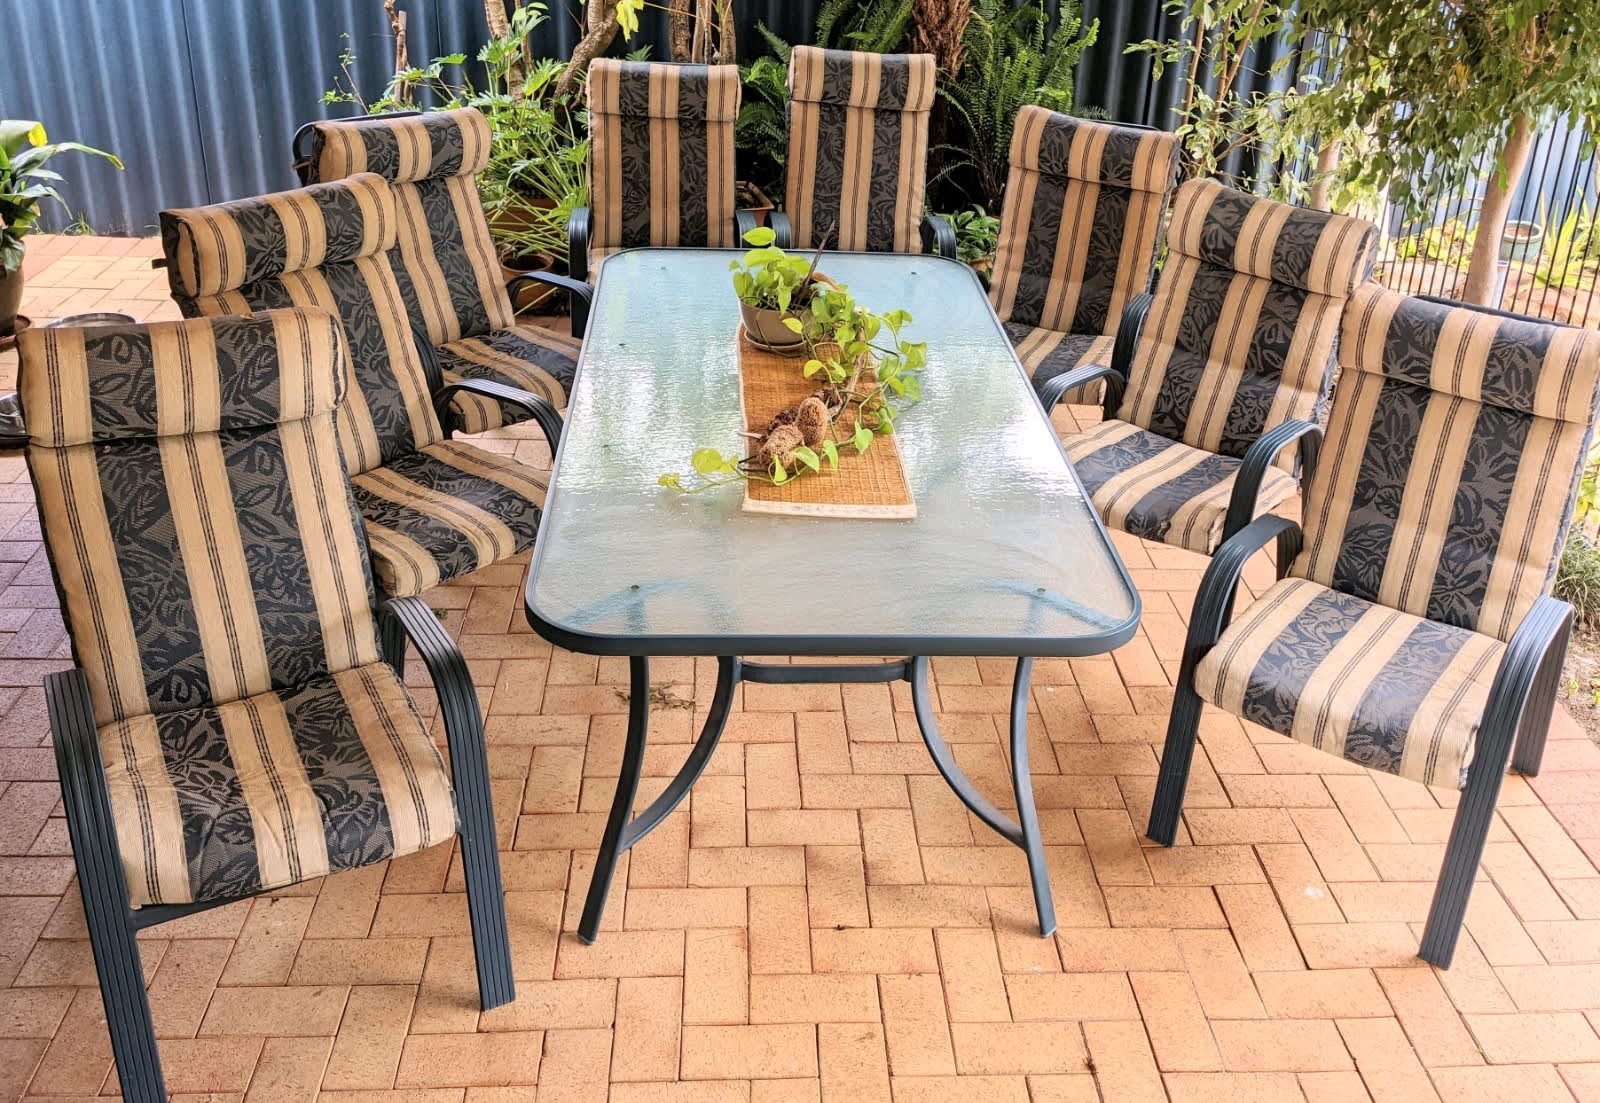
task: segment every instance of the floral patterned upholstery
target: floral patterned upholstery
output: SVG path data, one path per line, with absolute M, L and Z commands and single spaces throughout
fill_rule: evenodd
M 444 382 L 484 378 L 541 395 L 561 409 L 576 366 L 579 342 L 535 326 L 517 326 L 475 179 L 489 161 L 491 134 L 488 122 L 476 108 L 411 116 L 314 122 L 308 176 L 312 182 L 341 180 L 368 171 L 388 180 L 395 194 L 400 262 L 393 267 L 408 317 L 422 320 L 428 340 L 441 351 Z M 526 412 L 480 396 L 458 395 L 451 403 L 464 432 L 476 433 L 526 419 Z M 502 344 L 509 355 L 473 356 L 477 344 Z M 442 350 L 465 343 L 465 355 L 448 356 Z M 512 333 L 515 339 L 500 343 L 500 335 Z
M 1198 449 L 1117 420 L 1106 420 L 1066 440 L 1065 445 L 1077 473 L 1107 523 L 1131 534 L 1208 555 L 1215 551 L 1222 539 L 1227 510 L 1241 460 Z M 1297 488 L 1293 475 L 1278 468 L 1268 468 L 1256 500 L 1257 516 L 1294 496 Z
M 621 249 L 645 246 L 683 246 L 734 247 L 735 242 L 734 129 L 743 91 L 736 66 L 657 63 L 597 59 L 590 67 L 588 78 L 592 171 L 589 270 L 591 280 L 598 271 L 600 258 Z
M 158 325 L 31 331 L 21 341 L 20 393 L 30 431 L 28 454 L 46 542 L 78 664 L 88 680 L 120 850 L 134 907 L 239 897 L 421 849 L 455 833 L 450 783 L 433 744 L 392 670 L 380 660 L 367 555 L 333 431 L 334 410 L 344 395 L 347 375 L 339 325 L 323 311 L 284 311 Z
M 394 596 L 410 596 L 524 550 L 533 543 L 548 484 L 544 474 L 507 458 L 455 441 L 446 441 L 407 456 L 386 467 L 358 475 L 352 481 L 372 551 L 374 570 L 382 590 Z
M 880 252 L 917 252 L 921 250 L 920 226 L 925 204 L 925 180 L 930 111 L 935 97 L 936 62 L 931 54 L 897 55 L 831 50 L 796 45 L 790 57 L 786 207 L 796 249 L 813 249 L 823 244 L 832 249 Z
M 1178 143 L 1173 134 L 1084 120 L 1029 105 L 1017 117 L 1010 153 L 1010 167 L 990 296 L 1036 385 L 1084 363 L 1106 363 L 1122 312 L 1132 297 L 1148 289 L 1165 208 L 1177 171 Z M 1104 383 L 1097 381 L 1066 396 L 1067 402 L 1099 403 Z
M 1132 359 L 1127 390 L 1116 418 L 1067 443 L 1080 472 L 1099 472 L 1084 481 L 1103 517 L 1115 525 L 1110 507 L 1113 492 L 1120 502 L 1137 487 L 1149 500 L 1124 506 L 1118 513 L 1152 519 L 1159 510 L 1193 501 L 1194 458 L 1187 452 L 1168 452 L 1172 477 L 1184 481 L 1185 489 L 1162 489 L 1151 447 L 1128 448 L 1134 429 L 1220 457 L 1241 458 L 1262 432 L 1290 419 L 1318 419 L 1332 379 L 1340 318 L 1349 297 L 1371 270 L 1377 237 L 1375 227 L 1361 220 L 1297 208 L 1202 180 L 1185 183 L 1176 194 L 1169 238 L 1169 257 Z M 1201 525 L 1146 525 L 1195 537 L 1182 546 L 1209 552 L 1216 539 L 1204 538 Z M 1111 478 L 1127 461 L 1151 465 L 1134 481 Z M 1276 462 L 1285 472 L 1293 469 L 1294 451 L 1286 448 Z M 1281 482 L 1269 478 L 1257 508 L 1265 501 Z
M 1296 739 L 1367 766 L 1438 786 L 1461 788 L 1503 646 L 1554 576 L 1600 400 L 1600 334 L 1426 302 L 1370 286 L 1358 292 L 1346 311 L 1340 354 L 1342 373 L 1330 417 L 1327 444 L 1305 496 L 1305 548 L 1283 580 L 1231 625 L 1195 672 L 1200 697 Z
M 459 442 L 447 442 L 432 405 L 432 393 L 395 271 L 398 264 L 396 190 L 373 173 L 257 198 L 161 214 L 175 298 L 185 314 L 209 316 L 290 305 L 325 307 L 338 315 L 352 359 L 354 383 L 336 421 L 348 473 L 359 486 L 394 479 L 408 507 L 400 514 L 378 504 L 382 497 L 357 491 L 372 542 L 375 574 L 387 595 L 405 596 L 529 547 L 534 527 L 519 520 L 537 514 L 543 485 L 534 499 L 516 488 L 532 485 L 526 469 L 512 461 Z M 408 488 L 403 470 L 425 451 L 454 473 L 432 477 L 426 494 Z M 519 521 L 496 530 L 499 541 L 482 540 L 476 513 L 488 505 Z M 494 557 L 487 559 L 460 555 L 436 535 L 439 529 L 455 530 L 457 540 Z M 374 537 L 375 527 L 418 526 L 408 542 Z M 422 569 L 412 561 L 431 548 L 443 558 Z M 451 500 L 451 492 L 464 495 L 462 504 Z

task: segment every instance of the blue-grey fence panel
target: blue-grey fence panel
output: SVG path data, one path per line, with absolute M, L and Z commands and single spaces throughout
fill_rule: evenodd
M 355 53 L 354 80 L 368 96 L 382 90 L 392 67 L 392 44 L 381 0 L 53 0 L 26 5 L 29 29 L 24 47 L 9 51 L 0 70 L 0 117 L 41 118 L 54 137 L 78 139 L 119 153 L 128 166 L 123 174 L 101 163 L 62 160 L 71 210 L 102 232 L 149 233 L 162 208 L 226 200 L 293 185 L 287 144 L 295 129 L 310 118 L 351 113 L 351 107 L 322 105 L 321 93 L 333 84 L 346 45 Z M 1146 60 L 1122 53 L 1127 41 L 1176 33 L 1175 19 L 1150 0 L 1086 0 L 1084 16 L 1102 20 L 1098 43 L 1085 55 L 1078 73 L 1078 99 L 1124 121 L 1170 126 L 1179 88 L 1176 73 L 1152 84 Z M 482 0 L 400 0 L 408 18 L 409 53 L 414 64 L 452 52 L 476 53 L 487 34 Z M 810 39 L 818 0 L 739 0 L 740 51 L 746 59 L 766 48 L 755 28 L 760 21 L 791 43 Z M 577 0 L 551 0 L 552 19 L 536 41 L 541 53 L 564 55 L 581 34 Z M 641 39 L 662 57 L 666 15 L 649 10 Z M 68 218 L 51 211 L 45 225 L 61 227 Z

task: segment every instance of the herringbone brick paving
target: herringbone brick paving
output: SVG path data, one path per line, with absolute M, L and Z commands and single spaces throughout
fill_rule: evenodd
M 1186 617 L 1203 559 L 1119 538 L 1147 611 L 1138 637 L 1109 658 L 1039 662 L 1033 686 L 1033 769 L 1062 929 L 1052 941 L 1037 938 L 1023 856 L 972 819 L 933 772 L 901 686 L 741 686 L 726 738 L 689 802 L 622 863 L 599 944 L 586 948 L 572 933 L 620 759 L 626 666 L 555 650 L 528 631 L 519 606 L 525 564 L 500 565 L 429 595 L 468 656 L 486 713 L 519 991 L 514 1005 L 478 1013 L 459 860 L 445 847 L 154 929 L 141 940 L 163 1060 L 176 1099 L 369 1103 L 924 1101 L 1229 1100 L 1600 1100 L 1600 749 L 1559 712 L 1541 777 L 1508 779 L 1454 969 L 1439 973 L 1414 956 L 1451 816 L 1452 796 L 1363 771 L 1208 711 L 1180 845 L 1165 851 L 1141 839 Z M 85 1099 L 117 1092 L 54 776 L 39 680 L 70 660 L 20 456 L 0 454 L 0 1101 Z M 34 238 L 27 312 L 44 317 L 96 308 L 174 317 L 148 241 Z M 933 663 L 941 721 L 963 767 L 1003 804 L 1010 662 L 953 658 Z M 688 705 L 655 711 L 644 800 L 675 770 L 712 695 L 713 662 L 667 659 L 652 674 Z M 519 432 L 487 444 L 547 464 L 542 444 Z M 1246 578 L 1259 591 L 1273 574 L 1264 556 Z M 411 671 L 419 703 L 433 710 L 420 670 Z

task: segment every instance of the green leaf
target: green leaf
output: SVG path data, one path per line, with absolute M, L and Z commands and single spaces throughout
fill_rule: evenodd
M 787 482 L 789 478 L 789 474 L 782 464 L 778 461 L 774 461 L 772 473 L 772 478 L 775 485 L 782 485 Z
M 683 490 L 680 475 L 675 473 L 665 473 L 658 477 L 658 485 L 677 490 Z
M 870 446 L 874 435 L 871 430 L 863 426 L 857 426 L 852 439 L 852 443 L 858 453 L 865 453 Z
M 797 318 L 790 316 L 786 316 L 781 320 L 785 327 L 798 334 L 802 333 L 804 329 L 803 323 Z
M 803 374 L 807 379 L 813 376 L 824 367 L 820 360 L 814 358 L 807 361 L 803 368 Z
M 820 471 L 820 461 L 815 451 L 806 446 L 801 446 L 794 449 L 793 455 L 813 471 Z
M 744 243 L 759 248 L 773 245 L 776 240 L 776 233 L 771 227 L 763 226 L 758 226 L 746 232 L 743 238 Z
M 691 461 L 692 465 L 697 473 L 703 475 L 709 475 L 725 469 L 726 462 L 718 450 L 711 448 L 701 448 L 694 452 Z
M 825 439 L 822 443 L 823 452 L 829 463 L 830 469 L 837 470 L 839 461 L 837 444 L 831 439 Z

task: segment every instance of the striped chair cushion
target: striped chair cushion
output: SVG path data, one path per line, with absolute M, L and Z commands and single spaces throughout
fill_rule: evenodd
M 1115 340 L 1111 335 L 1072 334 L 1007 321 L 1004 328 L 1015 349 L 1020 360 L 1036 386 L 1075 368 L 1091 364 L 1109 364 Z M 1064 395 L 1062 401 L 1072 404 L 1097 404 L 1103 401 L 1104 380 L 1097 380 L 1085 386 L 1075 388 Z
M 338 322 L 323 311 L 286 311 L 126 328 L 33 330 L 22 337 L 20 392 L 30 430 L 28 454 L 45 537 L 76 659 L 88 679 L 117 837 L 133 906 L 215 900 L 251 894 L 419 849 L 454 834 L 450 783 L 432 742 L 392 671 L 380 662 L 365 542 L 334 438 L 333 417 L 347 378 Z
M 642 246 L 735 246 L 734 128 L 740 105 L 741 87 L 737 67 L 596 60 L 590 67 L 588 78 L 592 167 L 590 272 L 598 271 L 595 254 Z
M 1119 412 L 1120 419 L 1203 450 L 1239 457 L 1264 430 L 1291 418 L 1317 419 L 1331 382 L 1340 317 L 1348 296 L 1371 270 L 1377 230 L 1365 221 L 1302 209 L 1229 189 L 1210 179 L 1183 184 L 1175 198 L 1167 262 L 1131 365 L 1129 386 Z M 1278 458 L 1284 468 L 1293 466 L 1293 449 Z
M 1197 449 L 1114 419 L 1101 422 L 1063 442 L 1074 467 L 1105 523 L 1130 534 L 1209 555 L 1221 541 L 1228 506 L 1240 460 Z M 1258 516 L 1294 495 L 1297 483 L 1287 471 L 1269 467 L 1257 497 Z
M 447 441 L 397 460 L 394 464 L 355 476 L 353 488 L 370 544 L 374 571 L 380 588 L 389 596 L 411 596 L 527 549 L 533 543 L 547 486 L 546 476 L 517 462 L 458 441 Z
M 563 409 L 580 343 L 540 329 L 517 326 L 475 178 L 488 162 L 492 134 L 486 118 L 475 107 L 390 119 L 359 118 L 313 124 L 311 177 L 327 181 L 366 171 L 378 173 L 391 182 L 396 201 L 400 265 L 396 267 L 397 282 L 409 317 L 420 320 L 445 367 L 445 383 L 467 378 L 487 378 L 539 394 Z M 476 433 L 525 420 L 526 412 L 479 396 L 462 395 L 451 401 L 463 430 Z
M 1463 788 L 1485 704 L 1506 645 L 1495 638 L 1382 606 L 1299 577 L 1279 581 L 1235 620 L 1197 667 L 1194 687 L 1203 700 L 1301 742 L 1371 768 L 1447 789 Z
M 364 172 L 377 173 L 393 185 L 401 263 L 396 272 L 409 316 L 422 322 L 432 344 L 440 345 L 510 327 L 513 313 L 475 179 L 488 162 L 492 134 L 486 118 L 475 107 L 397 118 L 363 118 L 313 123 L 310 178 L 320 181 L 340 180 Z
M 500 331 L 443 345 L 436 350 L 446 384 L 466 379 L 485 379 L 506 384 L 545 398 L 561 409 L 574 378 L 581 342 L 558 332 L 532 325 L 519 325 Z M 451 400 L 464 432 L 478 433 L 527 416 L 518 409 L 509 419 L 500 403 L 481 396 L 460 393 Z
M 333 436 L 333 411 L 344 390 L 343 358 L 335 320 L 322 312 L 272 311 L 256 316 L 140 326 L 30 331 L 21 342 L 20 396 L 30 430 L 29 457 L 46 543 L 60 584 L 63 612 L 101 724 L 235 701 L 378 660 L 366 551 Z
M 379 177 L 367 173 L 353 178 L 214 206 L 161 212 L 162 234 L 174 299 L 187 317 L 212 316 L 291 306 L 321 307 L 341 319 L 356 382 L 338 416 L 339 444 L 351 473 L 359 473 L 444 438 L 431 401 L 431 390 L 396 273 L 396 210 L 393 189 Z
M 1176 135 L 1078 119 L 1029 105 L 1019 114 L 1014 133 L 1000 236 L 990 294 L 997 313 L 1005 321 L 1075 334 L 1113 334 L 1129 299 L 1148 289 L 1165 207 L 1177 170 L 1178 145 Z
M 457 828 L 450 781 L 429 733 L 390 666 L 374 662 L 309 679 L 295 688 L 257 694 L 224 704 L 132 717 L 103 727 L 99 733 L 117 835 L 133 907 L 244 897 L 413 852 L 450 838 Z
M 790 58 L 786 208 L 793 230 L 795 247 L 884 252 L 920 252 L 920 223 L 924 213 L 929 116 L 935 95 L 936 64 L 932 54 L 892 55 L 795 46 Z
M 1342 370 L 1321 463 L 1306 493 L 1306 549 L 1292 567 L 1292 574 L 1395 609 L 1506 641 L 1555 574 L 1595 416 L 1600 377 L 1600 334 L 1412 299 L 1371 286 L 1357 293 L 1346 312 L 1340 355 Z

